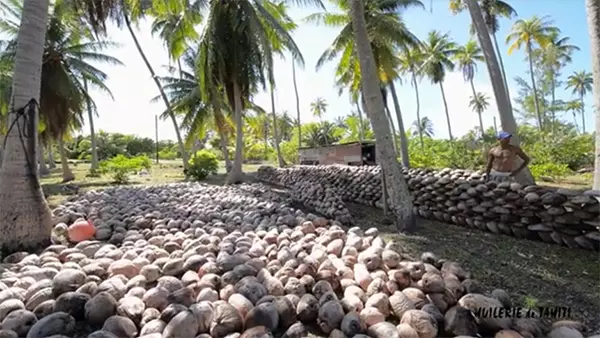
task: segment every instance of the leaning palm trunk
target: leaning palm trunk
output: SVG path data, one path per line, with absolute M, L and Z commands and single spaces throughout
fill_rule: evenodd
M 273 134 L 275 146 L 277 157 L 279 167 L 281 168 L 285 166 L 285 163 L 282 156 L 280 148 L 280 141 L 278 133 L 277 124 L 277 117 L 275 109 L 274 88 L 274 84 L 271 84 L 271 89 L 270 93 L 271 99 L 271 103 L 273 123 Z
M 532 89 L 534 101 L 535 110 L 538 121 L 538 124 L 540 131 L 544 129 L 543 123 L 542 114 L 540 110 L 538 97 L 538 93 L 534 74 L 532 53 L 531 43 L 527 41 L 527 45 L 526 47 L 528 56 L 530 76 L 532 84 Z
M 510 100 L 510 95 L 509 88 L 507 83 L 506 74 L 505 68 L 503 63 L 502 54 L 500 50 L 496 35 L 496 33 L 492 33 L 491 35 L 493 39 L 494 46 L 496 55 L 498 60 L 503 82 L 508 99 Z
M 367 113 L 370 119 L 376 139 L 377 157 L 379 161 L 386 184 L 386 189 L 390 202 L 390 208 L 395 218 L 397 229 L 403 230 L 412 228 L 416 221 L 413 211 L 412 197 L 410 193 L 401 168 L 395 157 L 392 141 L 387 121 L 383 99 L 380 89 L 377 69 L 369 41 L 365 21 L 363 0 L 354 0 L 352 4 L 352 21 L 358 55 L 360 62 L 362 88 L 367 108 Z
M 498 108 L 502 129 L 512 134 L 511 143 L 518 147 L 520 142 L 517 132 L 517 127 L 515 119 L 513 115 L 511 104 L 507 93 L 507 89 L 502 82 L 502 75 L 494 49 L 482 15 L 479 6 L 475 0 L 466 0 L 470 15 L 475 26 L 479 42 L 486 61 L 486 63 Z M 527 167 L 519 173 L 515 178 L 519 183 L 527 185 L 535 183 L 530 171 Z M 493 127 L 497 130 L 495 122 Z
M 178 143 L 179 150 L 181 154 L 182 158 L 184 171 L 187 171 L 188 165 L 188 157 L 178 124 L 174 114 L 171 109 L 170 103 L 162 86 L 159 80 L 141 47 L 137 38 L 134 31 L 133 31 L 129 17 L 127 13 L 123 13 L 124 21 L 137 49 L 152 77 L 160 93 L 160 95 L 166 107 L 169 116 L 173 123 Z M 125 9 L 125 5 L 123 2 L 123 6 Z
M 4 144 L 3 144 L 5 137 L 5 135 L 0 134 L 0 169 L 2 166 L 2 162 L 4 149 L 3 149 Z
M 597 84 L 600 83 L 600 3 L 595 0 L 586 0 L 586 7 L 588 30 L 590 37 L 592 58 L 591 56 L 593 71 L 593 82 Z M 595 113 L 595 135 L 596 141 L 595 148 L 596 159 L 595 157 L 594 178 L 593 189 L 600 190 L 600 106 L 600 88 L 594 85 L 593 90 Z
M 38 180 L 37 168 L 35 168 L 38 113 L 35 108 L 26 120 L 13 113 L 8 114 L 8 127 L 18 118 L 18 124 L 8 132 L 2 167 L 0 171 L 0 255 L 6 258 L 5 254 L 16 251 L 34 251 L 49 244 L 52 222 L 52 216 Z M 49 0 L 25 0 L 23 4 L 22 18 L 17 39 L 11 105 L 17 108 L 25 107 L 33 99 L 39 102 L 42 60 L 49 4 Z M 19 135 L 26 126 L 27 133 Z
M 91 169 L 94 170 L 98 169 L 98 161 L 97 146 L 95 133 L 94 122 L 94 118 L 89 95 L 87 81 L 85 78 L 83 79 L 84 89 L 86 93 L 86 104 L 88 113 L 88 117 L 90 126 L 91 152 Z
M 61 160 L 61 165 L 63 180 L 63 182 L 68 182 L 74 180 L 75 178 L 72 172 L 69 167 L 67 153 L 66 155 L 66 150 L 62 134 L 58 139 L 60 156 Z
M 38 157 L 39 167 L 38 172 L 40 177 L 47 176 L 50 172 L 50 171 L 45 161 L 44 156 L 44 148 L 42 142 L 38 140 L 38 150 L 37 148 L 38 153 Z
M 296 102 L 297 117 L 298 129 L 298 148 L 302 148 L 302 144 L 301 123 L 301 119 L 300 106 L 299 97 L 296 78 L 295 63 L 294 59 L 293 61 L 292 59 L 292 68 L 293 82 L 295 94 Z
M 233 184 L 240 183 L 244 178 L 244 174 L 242 169 L 243 153 L 243 124 L 242 109 L 243 111 L 241 92 L 238 82 L 234 79 L 233 88 L 235 119 L 236 129 L 236 143 L 234 160 L 232 169 L 229 173 L 227 180 L 227 184 Z
M 445 115 L 446 115 L 448 131 L 450 140 L 453 141 L 453 136 L 452 132 L 450 119 L 448 107 L 444 89 L 443 85 L 443 81 L 440 81 L 439 84 L 441 91 L 443 102 L 445 110 Z
M 413 68 L 411 72 L 412 74 L 412 81 L 415 89 L 416 101 L 416 111 L 417 121 L 418 125 L 421 126 L 420 109 L 420 101 L 418 88 L 418 84 L 416 78 L 416 74 L 414 69 Z M 423 136 L 423 132 L 421 128 L 419 127 L 418 129 L 418 133 L 420 141 L 421 148 L 423 149 L 424 147 Z
M 393 137 L 394 145 L 394 150 L 397 157 L 399 155 L 398 146 L 397 131 L 394 124 L 389 107 L 385 106 L 386 115 L 388 120 L 389 126 L 390 129 Z
M 411 165 L 409 163 L 408 142 L 406 137 L 406 133 L 404 130 L 402 115 L 394 83 L 391 80 L 389 85 L 393 101 L 398 122 L 398 129 L 400 141 L 400 149 L 402 161 L 403 165 L 407 168 Z
M 47 141 L 48 155 L 48 165 L 51 170 L 56 168 L 56 163 L 54 159 L 53 151 L 52 150 L 52 141 L 50 140 Z
M 362 143 L 364 140 L 364 124 L 362 111 L 359 104 L 358 105 L 358 100 L 355 102 L 358 114 L 359 122 L 358 129 L 359 127 L 359 141 Z

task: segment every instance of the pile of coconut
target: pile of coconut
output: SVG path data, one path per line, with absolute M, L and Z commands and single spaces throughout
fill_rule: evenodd
M 0 270 L 0 338 L 80 337 L 99 338 L 208 338 L 307 337 L 309 333 L 322 337 L 391 338 L 476 337 L 583 337 L 584 324 L 569 320 L 551 323 L 535 318 L 477 318 L 478 309 L 505 309 L 514 305 L 506 292 L 497 289 L 487 294 L 472 276 L 456 262 L 435 257 L 432 253 L 425 253 L 418 259 L 406 256 L 401 243 L 392 241 L 386 243 L 377 229 L 343 228 L 340 223 L 290 207 L 285 200 L 262 186 L 216 187 L 199 184 L 180 184 L 145 188 L 120 188 L 84 194 L 55 211 L 62 222 L 56 225 L 52 245 L 39 254 L 20 252 L 4 258 Z

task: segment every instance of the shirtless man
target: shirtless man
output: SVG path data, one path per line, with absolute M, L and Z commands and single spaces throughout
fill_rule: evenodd
M 487 178 L 498 182 L 507 181 L 512 181 L 514 176 L 516 175 L 529 164 L 530 160 L 528 156 L 524 153 L 520 147 L 509 144 L 512 134 L 503 131 L 498 134 L 499 145 L 492 148 L 488 154 L 488 161 L 486 170 Z M 517 161 L 517 156 L 521 158 L 523 162 L 518 168 L 514 169 Z

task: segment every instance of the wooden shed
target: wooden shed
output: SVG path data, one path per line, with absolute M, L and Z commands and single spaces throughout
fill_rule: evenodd
M 332 164 L 355 165 L 375 165 L 375 141 L 364 141 L 362 142 L 353 142 L 320 147 L 304 147 L 299 149 L 299 156 L 300 164 L 309 165 L 327 165 Z

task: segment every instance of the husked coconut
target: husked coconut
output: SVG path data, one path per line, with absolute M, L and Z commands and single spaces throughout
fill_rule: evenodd
M 438 332 L 436 323 L 435 319 L 431 317 L 428 313 L 420 310 L 408 310 L 403 315 L 400 324 L 407 324 L 414 328 L 420 338 L 435 338 Z
M 385 321 L 385 317 L 377 308 L 371 307 L 366 307 L 360 312 L 360 316 L 364 323 L 369 327 L 378 323 L 383 322 Z
M 494 311 L 494 308 L 503 308 L 502 304 L 499 300 L 479 294 L 467 294 L 458 301 L 458 305 L 470 310 L 477 315 L 478 310 L 484 311 Z M 512 319 L 507 317 L 501 318 L 495 318 L 489 315 L 478 318 L 479 324 L 487 329 L 494 331 L 505 329 L 509 329 L 512 321 Z
M 391 323 L 387 322 L 380 322 L 369 327 L 367 331 L 367 335 L 374 338 L 401 338 L 400 333 L 395 325 Z
M 364 323 L 357 312 L 350 312 L 345 315 L 340 325 L 340 329 L 346 336 L 351 337 L 356 336 L 354 335 L 362 333 L 365 331 L 366 327 Z
M 344 312 L 342 307 L 339 301 L 333 300 L 324 304 L 319 308 L 318 313 L 317 322 L 320 328 L 324 333 L 328 334 L 336 328 L 339 328 L 344 316 Z

